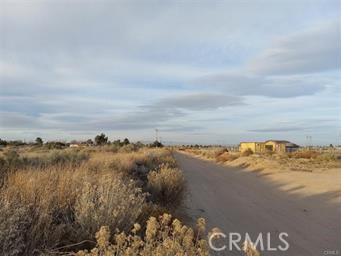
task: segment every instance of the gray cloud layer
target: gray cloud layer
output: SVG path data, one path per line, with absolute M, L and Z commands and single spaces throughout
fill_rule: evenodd
M 21 129 L 57 129 L 80 130 L 88 131 L 105 129 L 106 130 L 134 130 L 160 127 L 167 131 L 174 130 L 178 130 L 186 131 L 199 128 L 197 126 L 181 127 L 177 128 L 167 122 L 175 119 L 188 116 L 188 111 L 206 111 L 224 107 L 230 107 L 243 105 L 241 98 L 211 93 L 191 93 L 193 94 L 182 95 L 163 98 L 149 105 L 142 106 L 137 109 L 123 112 L 115 111 L 114 106 L 109 103 L 103 105 L 109 113 L 97 113 L 93 106 L 89 105 L 85 100 L 79 109 L 73 109 L 75 113 L 70 112 L 71 105 L 68 112 L 47 113 L 34 115 L 30 114 L 31 110 L 26 114 L 19 112 L 0 112 L 0 121 L 2 128 Z M 63 102 L 59 102 L 53 102 L 51 109 L 61 109 L 65 107 Z M 44 110 L 48 109 L 50 103 L 46 103 Z M 18 105 L 25 103 L 26 99 Z M 67 111 L 67 108 L 63 110 Z
M 246 68 L 242 68 L 236 71 L 208 75 L 195 79 L 191 84 L 203 86 L 210 86 L 214 88 L 218 88 L 229 94 L 242 96 L 249 95 L 257 95 L 271 97 L 285 98 L 309 95 L 314 94 L 323 90 L 329 85 L 340 85 L 337 79 L 323 75 L 314 75 L 329 70 L 341 70 L 341 34 L 339 21 L 321 25 L 316 28 L 291 35 L 276 41 L 273 46 L 267 49 L 258 57 L 248 62 Z
M 243 104 L 241 98 L 237 97 L 214 93 L 197 93 L 195 94 L 183 95 L 175 97 L 165 98 L 161 100 L 156 104 L 151 107 L 156 108 L 166 109 L 173 108 L 180 109 L 197 111 L 204 110 L 212 110 L 221 107 L 234 106 Z
M 250 63 L 249 68 L 252 72 L 269 75 L 276 75 L 289 74 L 317 72 L 341 68 L 341 26 L 339 21 L 335 21 L 335 22 L 319 25 L 315 28 L 282 38 L 275 42 L 273 46 L 266 50 L 258 57 Z
M 327 79 L 324 77 L 304 75 L 298 76 L 276 76 L 266 77 L 258 75 L 248 74 L 241 72 L 235 72 L 233 73 L 229 73 L 213 75 L 202 77 L 193 81 L 192 84 L 206 87 L 207 86 L 221 90 L 228 94 L 233 95 L 245 96 L 250 95 L 255 95 L 279 98 L 287 98 L 314 94 L 325 89 L 326 85 L 332 84 L 336 82 L 331 79 Z

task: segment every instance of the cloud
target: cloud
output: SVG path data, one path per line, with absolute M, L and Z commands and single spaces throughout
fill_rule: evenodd
M 0 123 L 5 124 L 0 128 L 13 129 L 50 130 L 84 131 L 86 132 L 103 130 L 130 130 L 153 129 L 157 127 L 166 131 L 186 131 L 198 129 L 198 126 L 180 124 L 175 126 L 173 122 L 189 115 L 187 111 L 199 111 L 216 109 L 222 107 L 234 106 L 243 104 L 240 98 L 210 93 L 192 93 L 194 94 L 181 95 L 163 98 L 151 104 L 125 110 L 117 109 L 117 105 L 111 102 L 101 102 L 90 99 L 74 98 L 73 103 L 69 97 L 62 101 L 58 98 L 54 101 L 43 101 L 34 106 L 29 105 L 27 101 L 31 102 L 33 98 L 9 97 L 1 97 L 8 101 L 15 99 L 19 104 L 6 112 L 0 112 Z M 107 108 L 105 112 L 94 109 L 94 104 L 103 108 Z M 46 112 L 41 113 L 36 109 L 43 108 Z M 27 111 L 23 110 L 26 108 L 30 109 Z M 76 103 L 76 107 L 71 106 Z
M 33 116 L 28 115 L 16 112 L 12 112 L 0 111 L 0 124 L 1 124 L 0 128 L 5 130 L 10 129 L 17 129 L 17 128 L 21 129 L 25 129 L 38 128 L 40 125 L 39 121 Z
M 337 69 L 341 69 L 341 26 L 340 21 L 336 21 L 316 26 L 312 29 L 284 37 L 276 41 L 273 46 L 267 49 L 256 58 L 250 62 L 248 67 L 250 71 L 258 74 L 275 75 L 305 73 L 317 72 Z
M 306 130 L 306 128 L 300 127 L 280 127 L 278 128 L 267 128 L 259 129 L 247 130 L 250 132 L 259 132 L 264 133 L 273 132 L 277 132 L 281 133 L 284 132 L 299 131 Z
M 302 96 L 314 94 L 325 89 L 325 86 L 336 81 L 317 75 L 303 75 L 281 76 L 270 76 L 266 77 L 259 75 L 245 73 L 241 71 L 232 72 L 201 77 L 191 82 L 195 86 L 207 87 L 219 89 L 231 95 L 244 96 L 248 96 L 253 95 L 280 98 L 285 98 Z
M 305 132 L 323 130 L 336 128 L 338 123 L 339 123 L 339 120 L 331 118 L 313 118 L 301 117 L 301 119 L 300 120 L 292 121 L 286 121 L 276 122 L 266 128 L 260 128 L 247 130 L 250 132 L 259 133 L 273 133 L 294 132 L 298 132 L 307 131 Z
M 211 110 L 223 107 L 242 105 L 244 105 L 240 97 L 226 95 L 214 93 L 193 93 L 191 94 L 183 95 L 172 97 L 165 98 L 160 100 L 156 104 L 151 106 L 152 108 L 171 109 L 179 109 L 196 111 L 205 110 Z

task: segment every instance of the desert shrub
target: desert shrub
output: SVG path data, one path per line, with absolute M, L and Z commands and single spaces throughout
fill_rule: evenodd
M 1 201 L 0 204 L 0 255 L 9 256 L 16 256 L 23 255 L 28 245 L 28 243 L 26 235 L 30 225 L 31 221 L 28 208 L 17 204 L 13 208 L 13 201 L 11 204 Z
M 248 149 L 246 150 L 241 153 L 241 156 L 249 156 L 253 154 L 253 151 L 250 149 Z
M 176 167 L 176 162 L 170 152 L 166 150 L 157 150 L 159 149 L 151 150 L 135 152 L 127 153 L 119 153 L 115 155 L 110 165 L 110 168 L 119 172 L 130 176 L 139 175 L 146 175 L 149 171 L 157 169 L 163 164 L 166 164 L 171 167 Z
M 246 256 L 260 256 L 260 255 L 259 251 L 258 251 L 253 243 L 247 240 L 246 240 L 243 245 L 242 251 L 243 250 Z
M 112 172 L 99 172 L 95 173 L 86 164 L 76 168 L 57 166 L 52 166 L 47 170 L 39 171 L 35 169 L 29 170 L 21 170 L 11 174 L 8 178 L 5 185 L 1 190 L 0 197 L 0 255 L 33 255 L 35 251 L 43 251 L 67 244 L 80 242 L 85 239 L 92 240 L 94 231 L 102 225 L 107 225 L 114 229 L 118 227 L 123 231 L 135 222 L 144 209 L 145 205 L 145 197 L 141 190 L 135 187 L 132 181 L 123 180 Z
M 0 187 L 2 186 L 6 178 L 10 171 L 13 171 L 17 169 L 22 166 L 22 161 L 19 156 L 19 155 L 16 151 L 12 150 L 11 150 L 4 152 L 3 157 L 0 157 Z
M 216 150 L 214 149 L 200 149 L 200 154 L 205 157 L 212 159 L 215 159 L 216 154 Z
M 47 192 L 51 194 L 44 194 L 44 198 L 40 195 L 32 196 L 33 193 L 39 193 L 39 189 L 35 187 L 32 192 L 17 186 L 11 186 L 6 192 L 2 194 L 3 198 L 0 203 L 2 210 L 0 224 L 5 227 L 1 229 L 1 235 L 0 251 L 4 251 L 6 255 L 16 255 L 18 249 L 20 249 L 17 255 L 33 255 L 35 250 L 38 249 L 53 247 L 61 241 L 61 239 L 65 233 L 60 231 L 68 225 L 60 223 L 58 224 L 58 219 L 53 217 L 54 215 L 58 216 L 59 205 L 53 206 L 54 202 L 55 201 L 50 199 L 57 194 L 50 191 Z M 25 181 L 20 182 L 23 186 Z M 30 194 L 25 196 L 24 193 Z M 19 242 L 21 246 L 17 246 Z M 11 244 L 13 248 L 9 248 Z M 39 203 L 36 201 L 41 200 Z M 47 185 L 41 185 L 44 187 Z M 14 215 L 12 217 L 6 217 Z
M 133 175 L 137 168 L 136 159 L 133 159 L 138 155 L 126 154 L 117 154 L 111 162 L 109 166 L 112 169 L 122 174 L 129 175 Z
M 130 153 L 104 154 L 101 148 L 97 148 L 88 162 L 89 156 L 81 151 L 70 150 L 54 151 L 39 155 L 35 152 L 28 157 L 24 157 L 14 152 L 7 152 L 0 160 L 0 164 L 12 167 L 16 165 L 21 166 L 14 172 L 10 172 L 0 190 L 0 255 L 27 255 L 44 254 L 48 255 L 52 251 L 56 254 L 60 254 L 65 250 L 69 251 L 89 248 L 95 232 L 102 226 L 108 226 L 112 231 L 118 228 L 122 231 L 128 231 L 135 222 L 145 223 L 149 216 L 156 216 L 165 210 L 169 204 L 164 202 L 169 199 L 174 203 L 178 200 L 181 189 L 179 175 L 175 172 L 167 174 L 165 170 L 161 171 L 160 166 L 163 161 L 169 163 L 169 166 L 174 166 L 175 162 L 169 151 L 162 149 L 152 149 Z M 133 176 L 117 173 L 109 165 L 108 157 L 121 161 L 115 168 L 119 169 L 132 170 L 134 166 L 138 168 L 143 167 L 149 172 L 160 170 L 150 184 L 150 188 L 157 188 L 158 181 L 162 185 L 160 190 L 152 190 L 157 192 L 147 198 L 147 172 L 145 180 L 132 179 Z M 69 247 L 70 244 L 77 244 L 77 247 Z
M 214 154 L 215 158 L 216 158 L 223 154 L 228 153 L 228 149 L 226 148 L 222 148 L 220 149 L 219 149 L 215 151 L 214 150 Z
M 133 225 L 131 232 L 127 234 L 123 232 L 115 234 L 111 240 L 112 235 L 109 228 L 110 227 L 103 226 L 96 234 L 97 246 L 90 251 L 80 251 L 75 255 L 82 256 L 94 256 L 111 255 L 115 256 L 126 255 L 139 255 L 143 256 L 160 255 L 170 255 L 207 256 L 209 255 L 209 249 L 207 241 L 203 238 L 205 230 L 205 220 L 201 218 L 197 220 L 197 226 L 196 230 L 193 229 L 184 225 L 177 219 L 172 220 L 172 216 L 168 214 L 164 214 L 158 218 L 150 217 L 147 223 L 145 232 L 141 235 L 141 226 L 137 223 Z
M 134 144 L 128 144 L 130 143 L 126 144 L 123 146 L 119 148 L 119 152 L 126 153 L 134 152 L 138 150 L 139 148 Z
M 75 220 L 81 226 L 80 235 L 86 235 L 85 239 L 90 237 L 103 225 L 108 226 L 113 230 L 118 227 L 121 230 L 127 231 L 140 215 L 145 202 L 145 196 L 140 189 L 136 188 L 132 181 L 124 181 L 120 178 L 109 175 L 101 177 L 95 184 L 85 183 L 80 192 L 80 196 L 77 198 L 75 206 Z
M 316 158 L 317 160 L 322 161 L 337 161 L 341 160 L 341 156 L 334 153 L 325 153 L 318 155 Z
M 154 149 L 156 150 L 152 150 L 146 151 L 144 159 L 140 159 L 136 162 L 139 164 L 142 164 L 146 166 L 149 170 L 157 169 L 162 165 L 167 165 L 173 168 L 177 166 L 175 160 L 170 151 L 161 149 Z
M 319 152 L 311 150 L 306 150 L 308 151 L 301 151 L 295 152 L 291 154 L 290 153 L 290 157 L 295 158 L 312 159 L 316 159 L 320 154 Z
M 119 152 L 119 151 L 121 147 L 122 146 L 113 143 L 109 145 L 109 144 L 102 146 L 102 148 L 100 150 L 102 151 L 115 153 Z
M 66 143 L 60 142 L 46 142 L 43 147 L 47 149 L 63 149 L 67 147 Z
M 239 158 L 240 157 L 236 154 L 231 154 L 226 152 L 222 154 L 217 157 L 216 158 L 217 161 L 219 162 L 223 162 L 232 161 Z
M 77 151 L 56 151 L 46 155 L 44 159 L 43 157 L 40 161 L 41 161 L 43 165 L 47 166 L 52 165 L 64 165 L 68 164 L 74 167 L 78 166 L 83 162 L 89 159 L 89 157 L 86 153 Z
M 184 192 L 185 184 L 184 176 L 180 170 L 172 168 L 167 165 L 163 165 L 158 171 L 153 171 L 148 174 L 148 182 L 147 186 L 150 193 L 153 201 L 158 203 L 163 206 L 170 207 L 178 206 L 182 201 Z

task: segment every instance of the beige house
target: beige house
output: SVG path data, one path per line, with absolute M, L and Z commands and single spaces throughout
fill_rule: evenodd
M 255 153 L 256 152 L 261 152 L 263 151 L 264 143 L 262 142 L 241 142 L 239 147 L 239 151 L 242 152 L 247 151 L 245 150 L 250 150 Z
M 241 142 L 239 148 L 241 152 L 248 150 L 250 150 L 255 153 L 270 152 L 291 152 L 296 151 L 299 147 L 299 146 L 295 144 L 288 141 L 282 140 L 268 140 L 264 142 Z

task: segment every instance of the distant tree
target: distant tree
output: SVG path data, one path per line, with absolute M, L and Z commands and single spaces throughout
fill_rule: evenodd
M 163 147 L 163 144 L 160 142 L 156 140 L 149 146 L 154 147 L 159 147 L 157 148 L 162 147 Z
M 120 146 L 118 147 L 122 146 L 122 143 L 120 139 L 116 140 L 115 140 L 111 143 L 115 146 Z
M 20 146 L 27 145 L 27 143 L 20 140 L 13 140 L 15 141 L 10 141 L 6 142 L 9 144 L 7 145 L 16 146 Z
M 130 144 L 130 140 L 129 142 L 128 138 L 125 138 L 123 141 L 123 145 L 127 145 Z
M 44 146 L 45 148 L 50 149 L 64 149 L 67 145 L 66 143 L 57 141 L 52 141 L 50 142 L 46 142 Z
M 88 139 L 86 142 L 87 145 L 93 145 L 94 143 L 92 139 Z
M 0 139 L 0 145 L 6 146 L 8 144 L 6 140 L 4 140 Z
M 142 142 L 139 141 L 135 143 L 136 147 L 141 148 L 145 146 Z
M 98 145 L 103 145 L 107 143 L 108 141 L 108 137 L 104 135 L 106 134 L 102 133 L 101 134 L 96 136 L 95 139 L 95 144 Z
M 37 145 L 41 145 L 39 146 L 43 145 L 43 141 L 42 138 L 38 137 L 37 137 L 35 141 Z

